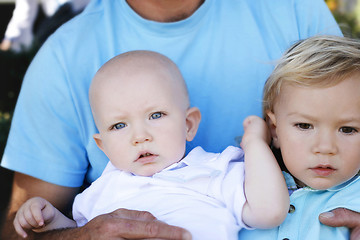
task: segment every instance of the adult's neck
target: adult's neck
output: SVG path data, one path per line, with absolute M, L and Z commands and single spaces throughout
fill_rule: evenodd
M 146 19 L 155 21 L 160 22 L 174 22 L 182 20 L 187 18 L 193 14 L 201 5 L 205 0 L 126 0 L 130 7 L 138 14 L 142 17 Z

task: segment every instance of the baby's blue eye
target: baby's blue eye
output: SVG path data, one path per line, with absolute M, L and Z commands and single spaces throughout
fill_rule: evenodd
M 156 112 L 156 113 L 151 114 L 150 119 L 156 119 L 161 118 L 164 114 L 160 112 Z
M 113 128 L 113 129 L 117 129 L 118 130 L 123 128 L 127 126 L 126 125 L 125 123 L 118 123 L 114 125 Z

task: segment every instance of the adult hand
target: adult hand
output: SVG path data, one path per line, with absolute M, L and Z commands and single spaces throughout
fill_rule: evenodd
M 191 240 L 192 238 L 190 233 L 184 229 L 178 227 L 174 227 L 157 220 L 153 215 L 148 212 L 123 209 L 119 209 L 111 213 L 100 215 L 92 220 L 84 226 L 82 228 L 80 233 L 81 235 L 80 239 L 96 239 L 100 240 L 104 239 L 149 239 L 184 240 Z
M 319 220 L 324 224 L 333 227 L 339 227 L 344 226 L 349 228 L 351 232 L 350 240 L 359 240 L 360 238 L 360 213 L 356 212 L 343 208 L 338 208 L 329 212 L 321 213 L 319 216 Z

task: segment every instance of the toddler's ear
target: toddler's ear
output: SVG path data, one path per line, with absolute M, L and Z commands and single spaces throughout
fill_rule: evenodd
M 276 131 L 276 118 L 274 113 L 270 111 L 267 111 L 266 114 L 266 122 L 270 130 L 271 135 L 272 139 L 272 144 L 274 147 L 279 149 L 280 147 L 279 142 Z
M 197 107 L 193 107 L 187 110 L 186 119 L 186 127 L 187 125 L 186 134 L 186 140 L 188 141 L 192 141 L 196 134 L 200 123 L 201 118 L 201 114 L 199 109 Z

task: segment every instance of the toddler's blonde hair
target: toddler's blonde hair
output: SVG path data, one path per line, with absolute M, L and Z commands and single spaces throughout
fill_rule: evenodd
M 304 87 L 329 87 L 337 84 L 352 75 L 360 72 L 360 40 L 337 36 L 323 36 L 316 36 L 300 41 L 295 44 L 283 54 L 272 73 L 269 77 L 264 87 L 263 108 L 264 115 L 268 111 L 273 111 L 275 102 L 280 93 L 282 86 L 289 84 Z

